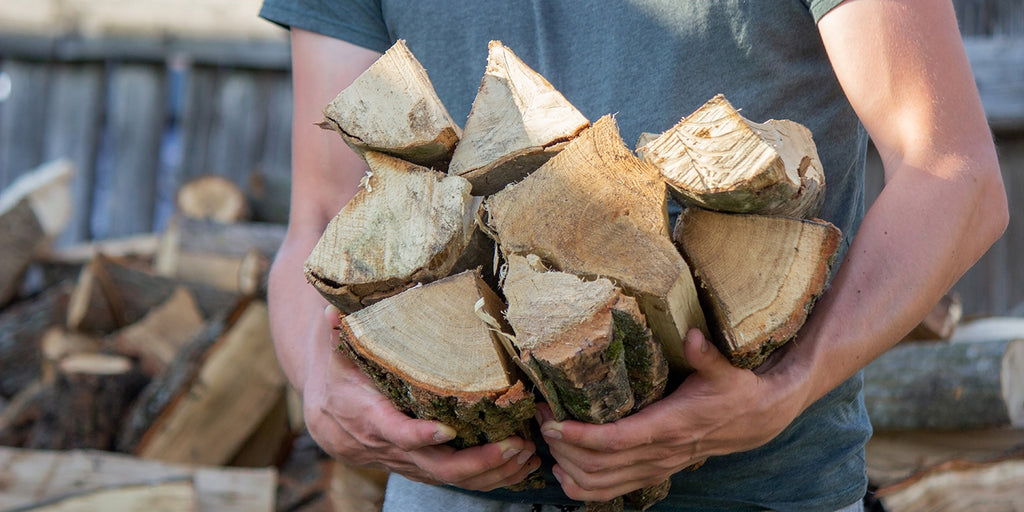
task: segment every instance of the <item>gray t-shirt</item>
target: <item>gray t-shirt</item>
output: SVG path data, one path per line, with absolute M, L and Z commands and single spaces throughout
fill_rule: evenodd
M 464 124 L 483 76 L 489 40 L 500 40 L 549 81 L 590 120 L 614 113 L 625 143 L 632 147 L 642 132 L 662 132 L 720 92 L 750 120 L 791 119 L 811 129 L 826 176 L 826 200 L 821 216 L 843 230 L 842 258 L 863 215 L 863 169 L 867 137 L 833 74 L 814 22 L 840 1 L 634 0 L 627 2 L 583 2 L 528 0 L 492 0 L 464 2 L 369 0 L 265 0 L 260 14 L 271 21 L 332 36 L 382 53 L 402 38 L 426 69 L 436 91 L 456 122 Z M 863 445 L 872 433 L 860 396 L 861 380 L 859 373 L 810 407 L 773 441 L 752 451 L 709 459 L 700 470 L 675 475 L 670 497 L 651 510 L 742 510 L 817 511 L 838 509 L 863 497 L 866 485 Z M 569 503 L 552 478 L 546 490 L 527 493 L 491 492 L 495 498 L 533 503 Z

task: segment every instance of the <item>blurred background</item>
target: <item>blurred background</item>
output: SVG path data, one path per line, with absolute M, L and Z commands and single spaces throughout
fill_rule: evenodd
M 64 190 L 45 204 L 61 220 L 44 245 L 20 255 L 19 220 L 0 221 L 0 275 L 16 276 L 15 284 L 0 282 L 0 444 L 54 452 L 0 452 L 0 510 L 18 510 L 44 499 L 123 486 L 127 475 L 156 477 L 171 496 L 187 479 L 202 510 L 375 510 L 380 501 L 381 473 L 362 472 L 327 461 L 302 430 L 300 406 L 288 392 L 274 363 L 262 304 L 266 270 L 283 233 L 289 202 L 291 91 L 287 32 L 257 17 L 260 0 L 0 0 L 0 191 L 35 172 Z M 954 326 L 972 320 L 989 321 L 971 335 L 1002 343 L 988 360 L 976 355 L 966 364 L 977 374 L 1013 375 L 1022 373 L 1024 346 L 1017 342 L 1017 366 L 1007 366 L 1008 341 L 1024 337 L 1024 0 L 954 0 L 961 31 L 996 141 L 1010 202 L 1010 229 L 936 309 L 939 327 L 921 336 L 948 339 Z M 950 437 L 932 430 L 903 430 L 888 437 L 881 431 L 868 447 L 873 489 L 888 497 L 952 460 L 991 463 L 1009 458 L 1017 465 L 997 467 L 1002 477 L 975 496 L 1024 486 L 1024 430 L 1001 419 L 985 424 L 967 422 Z M 170 372 L 190 358 L 192 365 L 175 389 L 190 399 L 161 404 L 157 420 L 171 423 L 147 431 L 128 419 L 100 440 L 73 443 L 68 432 L 50 438 L 74 389 L 119 390 L 117 410 L 127 418 L 146 416 L 135 398 L 171 394 Z M 79 352 L 128 357 L 131 377 L 101 382 L 66 360 Z M 130 458 L 108 458 L 108 451 L 176 464 L 199 464 L 228 471 L 217 477 Z M 884 186 L 879 161 L 873 150 L 869 158 L 867 202 Z M 217 371 L 241 375 L 217 394 L 197 376 Z M 184 211 L 182 193 L 192 183 L 200 190 L 197 210 Z M 218 361 L 211 353 L 215 346 L 221 354 L 262 354 L 263 359 Z M 248 404 L 249 411 L 221 424 L 207 419 L 231 416 L 227 404 Z M 191 317 L 177 310 L 182 285 L 192 294 Z M 1018 416 L 1024 416 L 1024 387 L 1019 378 L 1012 394 Z M 915 499 L 889 498 L 888 510 L 914 510 Z M 220 205 L 233 201 L 242 206 L 221 218 L 204 193 Z M 154 326 L 161 322 L 182 327 L 193 317 L 195 324 L 174 336 Z M 137 336 L 169 348 L 161 355 L 140 348 Z M 45 487 L 36 483 L 42 473 L 63 474 Z M 177 432 L 164 450 L 156 430 Z M 68 458 L 67 449 L 105 450 Z M 77 429 L 103 421 L 77 416 Z M 29 270 L 8 271 L 16 255 Z M 950 384 L 959 401 L 967 383 Z M 262 473 L 233 472 L 227 468 L 261 468 Z M 955 417 L 978 417 L 974 412 L 954 412 Z M 885 510 L 881 501 L 869 500 L 874 510 Z M 932 381 L 924 398 L 939 392 Z M 141 290 L 163 290 L 143 299 Z M 241 336 L 255 345 L 237 345 Z

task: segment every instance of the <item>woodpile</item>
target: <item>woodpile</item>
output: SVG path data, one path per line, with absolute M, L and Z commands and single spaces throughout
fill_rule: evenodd
M 366 160 L 370 170 L 354 198 L 331 221 L 305 264 L 308 281 L 342 311 L 339 345 L 398 407 L 414 416 L 444 421 L 459 431 L 453 446 L 467 446 L 528 433 L 534 400 L 547 402 L 557 418 L 599 423 L 619 420 L 658 399 L 692 370 L 682 352 L 689 329 L 702 329 L 737 366 L 755 367 L 795 334 L 825 287 L 841 235 L 833 225 L 815 219 L 824 189 L 823 174 L 809 131 L 793 122 L 777 120 L 761 125 L 745 120 L 720 95 L 636 152 L 625 146 L 612 115 L 590 123 L 562 94 L 497 40 L 490 44 L 486 70 L 463 131 L 453 124 L 418 62 L 401 40 L 325 108 L 323 127 L 333 129 Z M 587 503 L 588 510 L 646 509 L 668 493 L 667 482 L 605 503 Z M 696 167 L 715 188 L 687 195 L 681 183 Z M 668 192 L 682 194 L 687 209 L 673 230 L 668 213 Z M 695 154 L 700 162 L 685 162 L 683 156 Z
M 222 178 L 204 177 L 182 187 L 178 203 L 183 206 L 164 230 L 127 239 L 94 242 L 55 249 L 52 242 L 62 227 L 71 168 L 61 161 L 28 173 L 18 184 L 3 192 L 0 237 L 4 237 L 0 288 L 9 304 L 0 311 L 0 453 L 4 492 L 0 492 L 0 510 L 109 510 L 116 502 L 134 510 L 231 511 L 313 510 L 328 504 L 332 474 L 340 478 L 351 470 L 344 466 L 335 469 L 319 450 L 292 450 L 303 434 L 300 408 L 277 363 L 270 337 L 265 295 L 268 266 L 284 236 L 284 226 L 250 222 L 205 206 L 238 197 Z M 308 473 L 313 477 L 282 476 L 285 467 L 297 475 Z M 302 454 L 303 462 L 287 462 Z

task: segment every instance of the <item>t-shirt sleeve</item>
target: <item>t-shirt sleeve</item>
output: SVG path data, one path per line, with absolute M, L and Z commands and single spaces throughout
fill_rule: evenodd
M 336 38 L 381 53 L 385 52 L 393 43 L 384 22 L 379 1 L 369 0 L 351 0 L 347 1 L 327 0 L 264 0 L 259 14 L 262 18 L 288 28 L 298 28 Z
M 822 17 L 845 0 L 803 0 L 807 5 L 815 23 L 819 22 Z

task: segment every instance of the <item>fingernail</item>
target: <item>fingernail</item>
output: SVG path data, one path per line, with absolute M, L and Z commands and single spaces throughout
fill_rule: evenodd
M 533 453 L 529 451 L 525 451 L 520 453 L 517 459 L 517 464 L 522 465 L 529 461 L 533 454 Z
M 702 353 L 706 353 L 709 347 L 709 343 L 707 339 L 703 339 L 700 348 L 700 352 Z
M 441 443 L 450 441 L 456 437 L 456 431 L 450 427 L 443 425 L 438 425 L 433 435 L 433 439 L 437 442 Z
M 522 451 L 519 449 L 508 449 L 508 450 L 503 451 L 502 456 L 504 460 L 508 460 L 512 458 L 514 456 L 520 453 Z
M 545 437 L 553 439 L 562 439 L 562 424 L 558 422 L 549 421 L 544 423 L 541 427 L 542 435 Z

